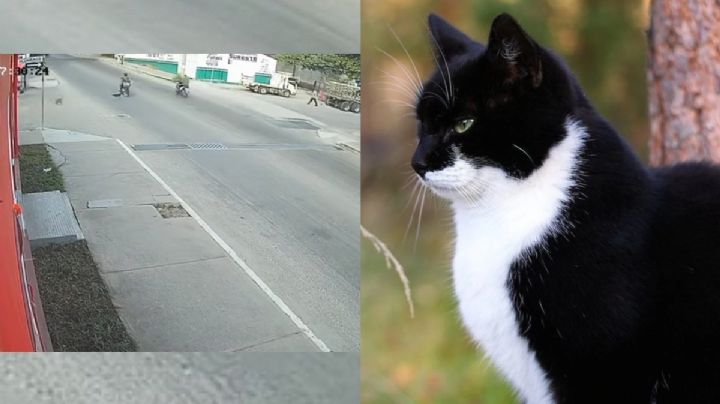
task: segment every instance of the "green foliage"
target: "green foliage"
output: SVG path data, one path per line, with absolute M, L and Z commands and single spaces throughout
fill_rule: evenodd
M 320 72 L 326 75 L 333 76 L 347 75 L 350 78 L 355 79 L 360 77 L 360 55 L 356 54 L 275 54 L 276 60 L 306 69 Z
M 38 144 L 36 145 L 27 145 L 21 146 L 20 165 L 21 183 L 23 193 L 45 192 L 57 190 L 64 191 L 64 183 L 63 178 L 44 144 Z

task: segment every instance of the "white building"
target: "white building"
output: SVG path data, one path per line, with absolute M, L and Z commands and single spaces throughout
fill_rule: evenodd
M 124 58 L 124 63 L 136 63 L 151 66 L 160 70 L 172 73 L 183 73 L 193 79 L 234 83 L 242 83 L 252 79 L 257 72 L 272 73 L 276 71 L 277 61 L 269 56 L 262 54 L 125 54 L 116 56 Z

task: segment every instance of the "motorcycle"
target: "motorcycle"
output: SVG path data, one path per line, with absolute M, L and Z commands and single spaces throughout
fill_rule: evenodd
M 124 95 L 123 94 L 127 97 L 129 97 L 129 89 L 131 85 L 131 83 L 127 81 L 123 81 L 121 85 L 120 91 L 120 95 Z
M 186 98 L 188 97 L 189 93 L 189 88 L 187 87 L 182 85 L 181 83 L 177 83 L 176 86 L 176 95 L 180 95 Z

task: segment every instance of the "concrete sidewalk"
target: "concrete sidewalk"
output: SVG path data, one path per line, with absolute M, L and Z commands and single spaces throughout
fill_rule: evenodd
M 61 167 L 69 197 L 83 232 L 120 315 L 141 351 L 317 351 L 316 347 L 205 231 L 194 218 L 188 216 L 164 218 L 155 205 L 179 202 L 114 139 L 68 131 L 25 131 L 22 143 L 49 143 L 52 147 L 51 152 Z

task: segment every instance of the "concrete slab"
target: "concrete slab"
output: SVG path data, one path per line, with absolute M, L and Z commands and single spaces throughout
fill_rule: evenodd
M 88 240 L 88 244 L 102 272 L 112 272 L 187 262 L 226 256 L 224 252 L 202 229 L 193 218 L 163 219 L 154 206 L 128 206 L 104 209 L 93 209 L 79 210 L 77 214 L 80 225 Z
M 108 174 L 93 176 L 72 176 L 65 177 L 65 184 L 74 207 L 78 211 L 88 208 L 87 202 L 99 200 L 121 199 L 124 206 L 141 205 L 148 205 L 159 202 L 159 198 L 164 202 L 176 202 L 161 185 L 146 172 L 140 173 L 128 173 Z
M 125 204 L 123 199 L 102 199 L 98 200 L 92 200 L 87 202 L 87 206 L 89 209 L 102 208 L 106 208 L 123 206 Z
M 67 148 L 56 147 L 58 144 L 53 144 L 64 156 L 66 160 L 61 169 L 65 177 L 106 174 L 127 173 L 135 173 L 146 172 L 129 154 L 119 147 L 107 150 L 95 150 L 89 151 L 71 150 Z M 85 144 L 90 145 L 97 142 L 88 142 Z M 77 144 L 75 144 L 74 148 L 78 148 Z
M 51 143 L 52 146 L 59 151 L 64 153 L 71 152 L 83 152 L 106 151 L 122 149 L 113 139 L 103 137 L 104 141 L 74 142 L 65 142 Z
M 299 331 L 295 333 L 258 344 L 248 346 L 234 351 L 238 352 L 304 352 L 313 351 L 317 349 L 315 345 L 311 343 L 303 333 Z
M 41 131 L 37 130 L 20 130 L 20 145 L 41 144 L 45 143 L 45 140 L 43 139 Z
M 27 228 L 28 236 L 32 248 L 42 247 L 51 244 L 64 244 L 83 239 L 83 235 L 77 222 L 67 195 L 58 191 L 23 194 L 22 201 Z
M 44 86 L 46 89 L 49 88 L 58 87 L 59 83 L 58 79 L 50 78 L 46 78 L 44 84 L 43 83 L 42 78 L 34 78 L 32 79 L 28 78 L 26 84 L 28 88 L 35 88 L 40 89 Z
M 117 272 L 104 275 L 120 315 L 129 326 L 129 330 L 141 351 L 214 351 L 235 349 L 239 347 L 256 345 L 298 331 L 291 321 L 275 307 L 268 297 L 261 292 L 254 283 L 243 274 L 229 258 L 216 259 L 126 272 Z M 285 347 L 291 350 L 313 351 L 312 345 L 300 339 L 284 340 Z
M 107 137 L 98 136 L 85 133 L 67 130 L 46 128 L 41 130 L 43 138 L 46 143 L 60 143 L 77 142 L 100 141 L 108 141 Z

